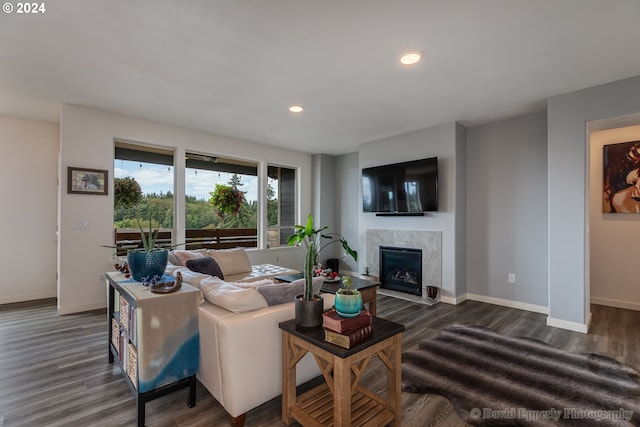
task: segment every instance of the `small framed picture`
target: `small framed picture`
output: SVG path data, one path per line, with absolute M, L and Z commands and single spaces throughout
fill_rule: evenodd
M 106 195 L 108 194 L 108 170 L 103 170 L 89 169 L 77 167 L 68 167 L 68 193 L 79 194 Z

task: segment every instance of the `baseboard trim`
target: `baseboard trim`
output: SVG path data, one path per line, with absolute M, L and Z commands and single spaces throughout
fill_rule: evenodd
M 467 300 L 467 296 L 466 294 L 459 297 L 456 297 L 442 296 L 441 299 L 442 302 L 454 305 L 457 305 Z
M 632 302 L 616 300 L 612 299 L 595 297 L 591 297 L 590 302 L 593 304 L 607 306 L 617 308 L 627 309 L 636 311 L 640 311 L 640 303 L 636 303 Z
M 544 306 L 526 303 L 510 300 L 498 298 L 475 294 L 466 294 L 467 299 L 497 305 L 539 313 L 544 314 L 548 314 L 548 308 Z
M 64 315 L 77 313 L 96 310 L 101 309 L 106 309 L 106 302 L 102 301 L 72 306 L 61 307 L 58 299 L 57 315 Z
M 56 292 L 55 289 L 53 293 L 38 293 L 18 295 L 5 297 L 0 297 L 0 305 L 32 301 L 45 299 L 56 298 Z
M 589 326 L 591 322 L 591 313 L 589 313 L 589 318 L 585 324 L 550 317 L 549 315 L 547 318 L 547 325 L 550 326 L 569 330 L 586 334 L 588 332 Z

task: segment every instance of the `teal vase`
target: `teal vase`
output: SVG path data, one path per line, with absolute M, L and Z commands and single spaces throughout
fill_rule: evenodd
M 360 312 L 363 306 L 362 299 L 360 292 L 356 290 L 353 290 L 348 293 L 342 293 L 339 291 L 335 293 L 334 307 L 336 311 L 340 316 L 345 317 L 356 317 Z
M 141 251 L 129 251 L 127 254 L 127 260 L 130 274 L 135 281 L 141 282 L 143 278 L 151 279 L 155 276 L 162 277 L 166 268 L 168 260 L 168 251 L 165 249 L 160 249 L 149 252 Z

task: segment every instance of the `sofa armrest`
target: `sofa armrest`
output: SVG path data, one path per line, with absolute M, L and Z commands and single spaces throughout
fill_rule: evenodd
M 206 302 L 201 305 L 199 312 L 200 326 L 200 368 L 198 374 L 199 379 L 231 416 L 236 417 L 281 394 L 282 390 L 282 338 L 278 323 L 294 317 L 294 302 L 274 306 L 246 313 L 235 314 Z M 301 384 L 321 374 L 311 354 L 307 354 L 299 363 L 297 369 L 297 384 Z M 333 305 L 334 295 L 323 294 L 325 310 Z

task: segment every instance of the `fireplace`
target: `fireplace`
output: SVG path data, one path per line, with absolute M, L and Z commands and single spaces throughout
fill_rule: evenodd
M 422 250 L 420 249 L 380 246 L 379 251 L 380 273 L 379 275 L 382 288 L 403 292 L 408 294 L 422 296 Z

